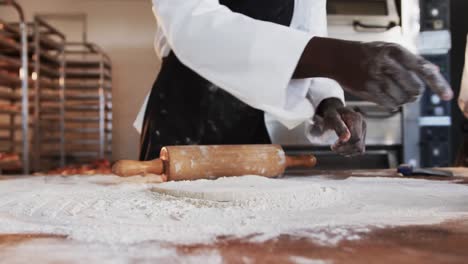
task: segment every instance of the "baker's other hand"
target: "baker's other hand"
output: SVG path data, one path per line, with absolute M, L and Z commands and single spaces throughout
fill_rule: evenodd
M 468 102 L 460 98 L 458 101 L 459 108 L 461 109 L 464 116 L 468 119 Z
M 465 64 L 461 86 L 458 100 L 458 104 L 461 110 L 465 117 L 466 118 L 468 119 L 468 44 L 467 42 L 467 46 Z
M 331 130 L 335 131 L 339 138 L 331 147 L 332 150 L 337 153 L 349 157 L 363 154 L 365 151 L 365 142 L 367 125 L 363 116 L 359 113 L 348 107 L 344 106 L 340 99 L 333 98 L 322 100 L 317 110 L 317 113 L 314 119 L 315 124 L 322 133 L 327 130 Z
M 325 77 L 333 79 L 340 83 L 345 90 L 358 97 L 378 104 L 390 109 L 395 109 L 401 105 L 415 101 L 423 92 L 425 84 L 443 100 L 451 100 L 453 96 L 453 91 L 448 83 L 441 74 L 438 67 L 421 57 L 412 53 L 403 47 L 397 44 L 382 42 L 372 42 L 366 43 L 325 38 L 314 37 L 307 46 L 296 70 L 295 77 Z

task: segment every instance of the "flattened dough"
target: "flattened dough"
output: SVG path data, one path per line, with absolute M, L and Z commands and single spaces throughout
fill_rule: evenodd
M 316 201 L 317 196 L 330 195 L 334 193 L 333 197 L 340 196 L 333 190 L 335 189 L 316 184 L 304 184 L 304 182 L 288 179 L 273 179 L 257 176 L 245 176 L 241 177 L 228 177 L 215 180 L 201 180 L 193 181 L 171 182 L 163 183 L 156 186 L 152 190 L 159 193 L 177 197 L 198 199 L 222 202 L 261 200 L 267 200 L 273 203 L 278 202 L 283 204 L 287 201 L 309 200 L 315 197 Z

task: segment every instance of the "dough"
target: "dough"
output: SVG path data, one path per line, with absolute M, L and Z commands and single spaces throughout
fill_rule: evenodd
M 288 201 L 308 200 L 315 196 L 322 196 L 333 189 L 321 185 L 313 184 L 305 184 L 301 181 L 290 179 L 274 179 L 258 176 L 244 176 L 242 177 L 228 177 L 215 180 L 205 180 L 189 181 L 169 182 L 163 183 L 156 186 L 152 190 L 159 193 L 173 196 L 222 202 L 264 200 L 273 203 L 283 204 Z

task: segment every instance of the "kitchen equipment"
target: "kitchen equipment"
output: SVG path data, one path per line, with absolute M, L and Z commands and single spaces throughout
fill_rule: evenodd
M 346 105 L 355 108 L 364 115 L 367 121 L 367 131 L 366 142 L 367 148 L 366 155 L 352 158 L 344 159 L 330 150 L 330 145 L 336 141 L 337 137 L 333 134 L 329 137 L 322 137 L 318 140 L 311 141 L 307 136 L 309 130 L 306 123 L 294 129 L 290 130 L 273 120 L 267 120 L 267 127 L 273 143 L 282 145 L 288 153 L 305 153 L 313 151 L 319 157 L 320 163 L 318 167 L 322 169 L 377 169 L 395 167 L 403 160 L 405 134 L 412 134 L 412 127 L 405 124 L 417 123 L 417 117 L 410 119 L 407 111 L 403 108 L 396 112 L 390 111 L 373 103 L 357 98 L 345 92 Z M 391 0 L 378 0 L 366 1 L 328 0 L 327 4 L 329 37 L 357 41 L 384 41 L 397 43 L 403 45 L 409 49 L 415 50 L 416 43 L 404 34 L 403 22 L 410 20 L 405 17 L 400 18 L 398 7 L 399 1 Z M 412 8 L 407 6 L 409 1 L 405 1 L 405 10 Z
M 110 57 L 97 45 L 87 41 L 87 14 L 75 13 L 68 14 L 56 13 L 41 13 L 36 15 L 43 21 L 48 21 L 60 26 L 61 29 L 67 32 L 67 40 L 62 47 L 64 55 L 60 61 L 65 65 L 63 78 L 59 80 L 66 88 L 63 94 L 63 102 L 53 104 L 41 105 L 43 115 L 47 115 L 49 121 L 59 123 L 62 129 L 58 131 L 45 131 L 48 136 L 53 137 L 59 136 L 60 140 L 61 166 L 45 167 L 38 168 L 42 171 L 76 164 L 86 164 L 97 159 L 110 159 L 112 152 L 112 65 Z M 57 151 L 57 144 L 44 146 L 43 156 Z M 81 35 L 74 31 L 70 32 L 70 28 L 76 29 L 76 24 L 82 28 Z M 42 129 L 40 137 L 45 133 Z M 82 35 L 82 39 L 75 38 Z M 73 41 L 69 39 L 77 39 Z
M 400 17 L 398 13 L 396 2 L 393 0 L 357 0 L 353 1 L 343 0 L 328 0 L 327 2 L 328 24 L 331 25 L 332 34 L 336 34 L 337 30 L 344 32 L 350 32 L 351 31 L 363 33 L 370 33 L 372 38 L 376 38 L 374 33 L 383 33 L 399 25 L 400 23 Z
M 56 26 L 67 29 L 62 22 L 57 20 L 80 19 L 79 22 L 86 24 L 79 15 L 35 14 L 31 22 L 26 23 L 20 6 L 14 1 L 0 1 L 0 6 L 10 5 L 17 9 L 20 17 L 20 23 L 7 23 L 0 19 L 0 152 L 22 154 L 23 174 L 29 174 L 31 161 L 33 171 L 45 171 L 70 164 L 87 163 L 97 159 L 110 159 L 112 134 L 112 70 L 110 58 L 96 45 L 87 42 L 73 43 L 66 42 L 66 36 Z
M 420 130 L 420 166 L 427 167 L 447 167 L 451 165 L 452 159 L 452 147 L 450 143 L 452 127 L 451 116 L 451 102 L 442 101 L 436 94 L 429 89 L 426 89 L 420 102 L 421 105 L 419 122 Z M 447 48 L 444 53 L 438 54 L 422 55 L 427 59 L 439 67 L 441 72 L 446 79 L 450 81 L 450 66 L 449 49 Z
M 267 126 L 273 143 L 283 145 L 289 153 L 314 152 L 321 161 L 318 167 L 322 169 L 340 168 L 345 169 L 357 168 L 370 169 L 396 167 L 401 163 L 409 163 L 416 167 L 432 167 L 449 166 L 451 158 L 450 133 L 451 133 L 450 102 L 444 102 L 427 88 L 424 95 L 418 102 L 405 105 L 395 112 L 391 112 L 372 103 L 345 93 L 346 105 L 357 109 L 367 118 L 367 135 L 366 139 L 367 151 L 365 156 L 352 158 L 344 163 L 342 158 L 330 151 L 329 147 L 337 137 L 322 137 L 319 141 L 311 142 L 304 134 L 308 127 L 304 124 L 291 131 L 277 122 L 267 120 Z M 447 0 L 381 0 L 363 1 L 329 0 L 327 4 L 329 37 L 357 41 L 383 41 L 397 43 L 416 53 L 423 55 L 426 59 L 437 65 L 448 80 L 450 76 L 449 55 L 451 44 L 449 26 L 450 9 Z
M 90 162 L 96 159 L 110 159 L 112 150 L 112 67 L 110 57 L 98 46 L 92 43 L 76 42 L 71 43 L 66 43 L 66 62 L 67 66 L 66 73 L 65 84 L 67 88 L 65 99 L 65 136 L 68 141 L 65 147 L 67 164 L 81 164 Z
M 450 26 L 450 1 L 444 0 L 420 0 L 421 20 L 421 31 L 432 31 L 449 30 Z
M 0 19 L 0 152 L 6 152 L 15 153 L 21 155 L 20 160 L 17 167 L 22 167 L 23 174 L 28 174 L 30 170 L 30 142 L 29 138 L 30 132 L 30 124 L 28 90 L 29 90 L 28 75 L 28 39 L 27 26 L 21 6 L 15 1 L 7 1 L 1 0 L 0 7 L 4 8 L 8 8 L 16 11 L 18 18 L 18 24 L 8 23 Z M 0 163 L 0 170 L 6 167 L 10 167 Z
M 31 97 L 34 108 L 34 113 L 33 154 L 34 160 L 33 167 L 35 171 L 65 166 L 65 156 L 64 115 L 65 87 L 64 80 L 66 67 L 65 62 L 64 46 L 66 39 L 64 34 L 39 15 L 35 15 L 33 22 L 29 23 L 28 29 L 31 49 L 32 86 Z
M 397 172 L 403 175 L 408 177 L 410 176 L 414 177 L 415 176 L 423 176 L 442 177 L 452 177 L 454 176 L 452 172 L 433 169 L 415 168 L 412 166 L 407 164 L 403 164 L 398 167 Z
M 427 88 L 420 102 L 419 135 L 419 146 L 420 150 L 419 161 L 419 165 L 413 163 L 413 165 L 425 167 L 446 167 L 451 165 L 452 159 L 453 148 L 451 144 L 452 128 L 451 114 L 452 102 L 443 101 L 433 92 Z M 451 61 L 450 54 L 451 47 L 450 16 L 450 5 L 449 1 L 443 0 L 420 0 L 420 18 L 421 30 L 418 41 L 418 51 L 424 58 L 438 66 L 444 77 L 450 82 L 450 65 Z
M 161 151 L 159 159 L 141 162 L 137 161 L 119 161 L 114 165 L 112 170 L 116 175 L 123 176 L 144 175 L 148 174 L 165 175 L 168 181 L 174 181 L 204 179 L 208 179 L 220 177 L 250 175 L 258 175 L 268 177 L 276 177 L 282 175 L 287 167 L 306 167 L 310 168 L 316 166 L 316 159 L 313 155 L 291 156 L 286 156 L 280 145 L 224 145 L 222 146 L 174 146 L 164 147 Z

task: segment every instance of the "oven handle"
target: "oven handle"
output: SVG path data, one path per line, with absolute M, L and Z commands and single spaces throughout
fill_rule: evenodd
M 379 25 L 377 25 L 365 24 L 358 20 L 354 20 L 353 23 L 354 30 L 358 32 L 363 32 L 371 30 L 379 31 L 383 32 L 387 31 L 396 26 L 397 26 L 397 23 L 393 22 L 389 22 L 389 24 L 385 26 Z
M 374 113 L 366 112 L 361 109 L 357 107 L 357 108 L 354 109 L 355 111 L 360 113 L 365 117 L 369 119 L 384 119 L 393 117 L 400 113 L 399 111 L 394 112 L 390 112 L 383 114 L 378 114 Z
M 366 111 L 361 107 L 364 105 L 350 105 L 353 109 L 355 111 L 362 114 L 365 117 L 371 119 L 376 119 L 389 118 L 393 117 L 398 114 L 401 113 L 401 109 L 399 109 L 396 111 L 387 111 L 379 113 L 378 113 L 371 111 Z

